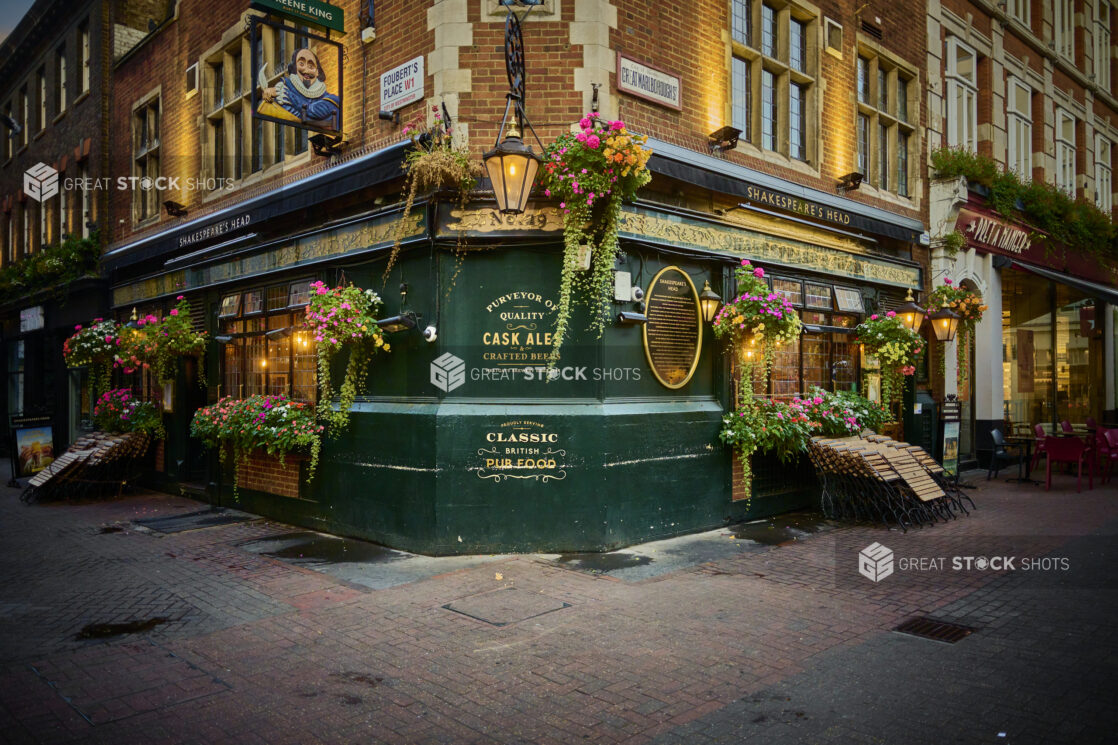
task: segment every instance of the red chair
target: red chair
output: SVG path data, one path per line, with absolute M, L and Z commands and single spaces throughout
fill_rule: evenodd
M 1045 443 L 1047 436 L 1046 432 L 1041 424 L 1034 425 L 1035 437 L 1033 459 L 1031 465 L 1030 472 L 1036 469 L 1040 459 L 1045 453 Z
M 1061 421 L 1060 424 L 1061 429 L 1065 434 L 1070 435 L 1075 435 L 1074 429 L 1069 420 L 1065 420 Z
M 1077 493 L 1081 491 L 1081 478 L 1084 465 L 1088 466 L 1089 490 L 1093 489 L 1093 468 L 1091 467 L 1092 449 L 1088 447 L 1086 443 L 1078 438 L 1069 438 L 1047 437 L 1045 443 L 1045 449 L 1047 458 L 1046 469 L 1046 490 L 1050 490 L 1052 468 L 1054 463 L 1068 463 L 1077 465 Z
M 1114 461 L 1118 459 L 1118 429 L 1108 429 L 1106 430 L 1099 430 L 1100 434 L 1100 439 L 1106 442 L 1107 447 L 1104 449 L 1100 443 L 1098 450 L 1098 457 L 1106 462 L 1106 471 L 1104 483 L 1108 483 L 1110 478 L 1111 470 Z
M 1089 416 L 1085 418 L 1086 427 L 1091 430 L 1095 430 L 1099 428 L 1096 420 L 1093 417 Z

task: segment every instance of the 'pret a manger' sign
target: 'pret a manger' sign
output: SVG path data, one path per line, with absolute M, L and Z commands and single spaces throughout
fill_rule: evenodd
M 258 8 L 285 16 L 301 22 L 313 24 L 344 33 L 344 18 L 343 9 L 318 0 L 252 0 L 251 5 Z

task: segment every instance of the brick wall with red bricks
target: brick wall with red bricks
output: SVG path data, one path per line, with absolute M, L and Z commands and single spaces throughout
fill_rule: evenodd
M 308 458 L 290 452 L 282 463 L 277 457 L 270 456 L 260 451 L 254 451 L 240 467 L 239 488 L 294 498 L 298 498 L 301 481 L 302 465 Z
M 236 181 L 233 189 L 216 192 L 188 188 L 190 180 L 212 175 L 211 154 L 207 137 L 207 78 L 205 58 L 225 41 L 232 43 L 234 30 L 247 32 L 243 17 L 249 9 L 248 0 L 215 3 L 204 0 L 180 0 L 175 18 L 135 48 L 114 71 L 111 169 L 114 174 L 132 175 L 133 112 L 137 103 L 157 89 L 160 97 L 160 175 L 179 178 L 180 190 L 159 194 L 158 203 L 171 199 L 187 207 L 187 218 L 169 217 L 161 207 L 155 216 L 138 223 L 135 218 L 132 192 L 114 192 L 111 196 L 112 241 L 117 244 L 159 231 L 329 167 L 329 160 L 319 156 L 287 158 L 293 163 L 283 168 L 272 168 Z M 402 139 L 400 128 L 375 116 L 380 102 L 379 74 L 432 49 L 435 35 L 427 30 L 426 9 L 402 3 L 377 4 L 375 42 L 362 44 L 363 11 L 367 4 L 356 0 L 341 0 L 332 3 L 344 9 L 345 36 L 330 35 L 344 47 L 343 131 L 346 142 L 344 156 L 377 149 Z M 187 95 L 186 69 L 198 62 L 198 93 Z M 424 108 L 422 101 L 400 109 L 402 123 Z M 430 74 L 424 82 L 429 104 L 433 86 Z M 332 69 L 333 61 L 323 52 L 323 69 Z M 246 159 L 250 146 L 245 138 Z M 328 83 L 331 93 L 338 89 Z
M 700 152 L 708 152 L 706 135 L 730 121 L 725 109 L 730 95 L 729 52 L 730 2 L 712 0 L 684 5 L 643 0 L 631 0 L 619 4 L 618 28 L 611 33 L 611 46 L 638 61 L 668 69 L 681 77 L 683 111 L 678 112 L 626 95 L 620 100 L 622 118 L 631 123 L 635 129 Z M 723 154 L 727 160 L 832 193 L 839 177 L 855 169 L 856 46 L 859 40 L 875 44 L 920 71 L 919 88 L 923 90 L 926 52 L 924 25 L 912 21 L 923 13 L 923 3 L 907 2 L 867 9 L 862 2 L 826 0 L 815 5 L 819 12 L 809 26 L 809 54 L 818 64 L 816 87 L 820 90 L 818 126 L 808 117 L 807 138 L 816 138 L 815 158 L 808 158 L 810 174 L 785 159 L 751 157 L 740 149 Z M 876 199 L 865 190 L 846 193 L 846 197 L 918 218 L 924 216 L 918 193 L 913 201 Z M 841 59 L 825 51 L 824 18 L 842 25 Z M 921 94 L 909 116 L 919 133 L 924 121 L 924 98 Z M 880 40 L 861 29 L 863 21 L 881 32 Z M 916 174 L 923 157 L 911 157 L 910 173 Z M 755 43 L 762 30 L 755 25 L 752 31 Z
M 0 127 L 0 137 L 6 141 L 0 151 L 0 267 L 60 241 L 62 233 L 80 232 L 88 217 L 82 214 L 80 191 L 67 189 L 65 223 L 60 216 L 61 197 L 56 196 L 41 203 L 24 194 L 24 172 L 41 162 L 58 170 L 60 189 L 81 173 L 94 180 L 105 174 L 106 137 L 101 118 L 107 102 L 104 71 L 109 63 L 109 44 L 103 44 L 103 12 L 109 3 L 94 2 L 60 3 L 37 25 L 6 40 L 1 55 L 10 54 L 0 69 L 0 110 L 23 125 L 22 91 L 27 90 L 29 106 L 26 132 L 10 138 L 8 127 Z M 83 88 L 82 38 L 78 28 L 87 29 L 90 46 L 88 86 Z M 104 213 L 105 192 L 95 191 L 89 221 L 98 221 Z M 63 77 L 59 64 L 59 49 L 65 52 L 65 106 L 60 108 L 58 90 Z M 46 112 L 41 122 L 39 70 L 45 74 Z M 48 223 L 46 242 L 41 241 L 40 212 L 45 209 Z M 24 245 L 22 221 L 30 221 L 30 245 Z

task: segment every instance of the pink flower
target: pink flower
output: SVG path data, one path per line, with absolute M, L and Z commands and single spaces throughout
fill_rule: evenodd
M 176 309 L 171 309 L 170 311 L 170 315 L 173 316 L 178 316 L 180 312 Z
M 580 127 L 584 130 L 591 128 L 591 120 L 587 117 L 583 117 L 579 122 Z
M 581 143 L 585 143 L 588 138 L 585 132 L 581 132 L 576 135 L 576 140 Z
M 758 267 L 754 269 L 753 273 L 755 277 L 762 278 L 764 277 L 764 272 L 762 268 Z
M 182 300 L 184 299 L 184 295 L 178 295 L 176 299 L 181 301 Z
M 896 316 L 896 313 L 891 310 L 886 313 L 886 317 L 888 318 L 892 318 Z
M 944 281 L 945 285 L 949 286 L 953 284 L 953 281 L 949 278 L 945 278 Z
M 597 149 L 601 143 L 600 138 L 596 135 L 590 135 L 586 140 L 586 146 L 592 149 Z
M 878 320 L 879 318 L 880 317 L 876 314 L 872 314 L 874 315 L 871 315 L 870 320 Z
M 549 197 L 551 196 L 551 192 L 550 189 L 545 189 L 545 196 Z
M 110 336 L 105 336 L 105 342 L 108 343 L 112 343 L 112 337 Z
M 565 209 L 566 208 L 566 204 L 565 202 L 561 202 L 560 205 L 560 207 Z
M 76 332 L 82 330 L 82 325 L 79 324 L 74 327 Z
M 623 121 L 618 120 L 609 122 L 609 126 L 611 130 L 616 131 L 622 130 L 625 126 Z
M 915 367 L 910 365 L 911 366 L 906 366 L 902 368 L 902 371 L 905 376 L 911 376 L 915 373 L 916 369 Z

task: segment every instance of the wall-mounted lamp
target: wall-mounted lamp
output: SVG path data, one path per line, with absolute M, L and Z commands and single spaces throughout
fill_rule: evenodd
M 622 311 L 617 315 L 617 320 L 620 325 L 637 325 L 647 323 L 647 317 L 645 314 L 631 311 Z
M 137 308 L 134 306 L 131 312 L 130 319 L 125 325 L 125 327 L 134 330 L 139 328 Z
M 837 183 L 836 190 L 842 192 L 853 191 L 859 188 L 864 178 L 864 174 L 857 172 L 851 172 L 841 177 Z
M 543 147 L 524 111 L 525 81 L 525 59 L 520 18 L 512 11 L 513 5 L 534 6 L 539 3 L 523 0 L 503 2 L 507 9 L 505 28 L 505 53 L 506 71 L 509 83 L 505 113 L 498 131 L 494 148 L 483 155 L 483 162 L 491 182 L 500 213 L 521 214 L 525 209 L 536 173 L 542 160 L 522 139 L 521 133 L 525 125 L 532 131 L 542 151 Z M 513 114 L 511 123 L 509 119 L 510 109 Z
M 932 326 L 937 339 L 941 342 L 949 342 L 954 340 L 961 317 L 961 316 L 948 309 L 944 308 L 933 312 L 928 315 L 928 319 Z
M 914 332 L 918 332 L 922 324 L 926 314 L 926 310 L 917 305 L 914 301 L 911 288 L 909 289 L 904 303 L 897 308 L 895 312 L 905 327 Z
M 223 345 L 231 343 L 234 340 L 232 336 L 222 335 L 218 335 L 213 337 L 215 342 Z
M 708 278 L 703 284 L 703 290 L 699 295 L 699 306 L 703 311 L 703 320 L 710 323 L 718 313 L 718 309 L 722 307 L 722 299 L 714 290 L 710 289 L 710 281 Z
M 732 126 L 726 125 L 708 135 L 708 143 L 711 151 L 715 152 L 731 150 L 737 146 L 742 130 Z
M 375 321 L 377 324 L 385 333 L 396 333 L 416 328 L 417 324 L 416 319 L 414 314 L 402 314 Z
M 392 111 L 378 110 L 378 117 L 380 120 L 389 121 L 398 126 L 400 119 L 399 109 Z
M 599 112 L 599 91 L 600 83 L 591 83 L 592 87 L 591 112 Z
M 165 210 L 168 216 L 175 217 L 182 217 L 188 214 L 187 210 L 185 206 L 172 200 L 166 200 L 163 204 Z

